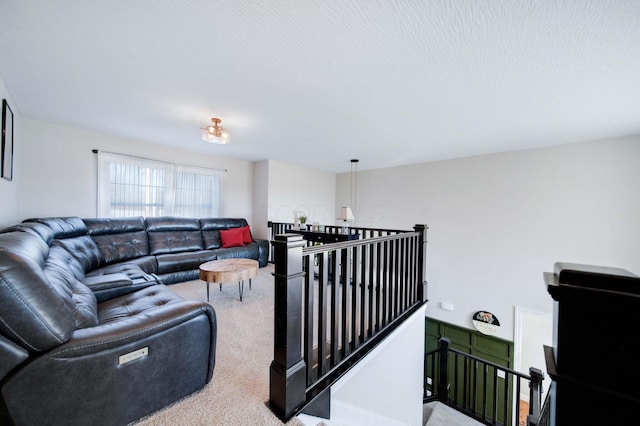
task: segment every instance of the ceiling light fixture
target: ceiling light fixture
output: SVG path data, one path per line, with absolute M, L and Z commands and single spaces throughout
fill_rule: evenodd
M 202 139 L 207 142 L 221 144 L 227 144 L 230 140 L 230 136 L 228 130 L 218 125 L 221 123 L 221 119 L 215 117 L 210 120 L 215 124 L 202 128 Z

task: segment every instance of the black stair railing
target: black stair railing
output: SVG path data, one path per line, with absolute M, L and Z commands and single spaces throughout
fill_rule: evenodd
M 398 234 L 409 232 L 405 230 L 401 230 L 377 228 L 357 227 L 349 227 L 348 232 L 351 234 L 358 234 L 360 239 L 365 239 Z M 268 221 L 267 225 L 270 230 L 270 239 L 271 241 L 275 240 L 275 236 L 287 233 L 294 228 L 294 223 L 286 222 L 278 222 Z M 342 227 L 338 225 L 322 225 L 322 231 L 331 234 L 338 234 L 342 233 Z M 274 263 L 273 255 L 275 250 L 270 250 L 269 262 Z M 299 225 L 305 229 L 310 229 L 311 225 Z M 307 246 L 315 245 L 312 241 L 306 241 Z
M 313 410 L 320 413 L 328 411 L 328 407 L 317 408 L 317 404 L 328 404 L 327 394 L 332 384 L 426 302 L 425 259 L 425 225 L 416 225 L 412 231 L 350 229 L 361 236 L 358 240 L 319 245 L 309 245 L 302 235 L 288 233 L 275 235 L 272 242 L 275 284 L 274 303 L 274 357 L 270 370 L 270 407 L 284 422 L 311 404 Z
M 440 338 L 438 348 L 425 353 L 423 402 L 439 401 L 487 425 L 511 425 L 515 410 L 515 420 L 520 420 L 520 407 L 519 400 L 524 380 L 529 382 L 529 410 L 527 418 L 527 426 L 540 425 L 543 372 L 538 369 L 530 367 L 528 375 L 452 348 L 448 338 Z

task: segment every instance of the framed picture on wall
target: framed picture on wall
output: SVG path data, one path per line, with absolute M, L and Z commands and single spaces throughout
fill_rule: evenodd
M 14 130 L 13 113 L 6 99 L 3 99 L 2 106 L 2 129 L 1 152 L 1 158 L 0 173 L 2 178 L 11 181 L 13 176 L 13 136 Z

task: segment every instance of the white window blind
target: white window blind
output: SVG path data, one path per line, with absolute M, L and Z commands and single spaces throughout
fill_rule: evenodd
M 157 216 L 206 217 L 221 217 L 222 207 L 225 171 L 171 163 L 105 152 L 98 152 L 98 215 L 102 217 Z

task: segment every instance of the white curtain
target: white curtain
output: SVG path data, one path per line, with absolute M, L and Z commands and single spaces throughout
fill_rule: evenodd
M 98 156 L 98 217 L 161 216 L 206 217 L 221 217 L 223 196 L 225 171 L 159 161 L 99 151 Z

